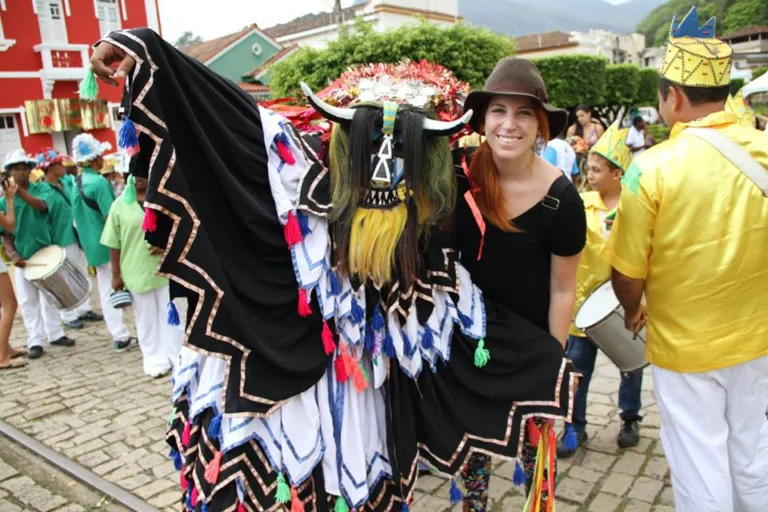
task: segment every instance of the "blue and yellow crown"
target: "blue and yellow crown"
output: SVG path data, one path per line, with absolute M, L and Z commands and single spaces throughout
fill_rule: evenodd
M 678 14 L 674 15 L 663 62 L 659 70 L 659 74 L 674 84 L 693 87 L 721 87 L 729 84 L 732 65 L 732 49 L 728 44 L 715 38 L 716 21 L 714 17 L 710 18 L 704 25 L 699 26 L 697 9 L 695 5 L 682 20 L 678 20 Z

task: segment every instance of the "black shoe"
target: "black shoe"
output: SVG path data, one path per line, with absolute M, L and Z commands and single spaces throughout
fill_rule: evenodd
M 56 340 L 50 342 L 51 345 L 58 346 L 67 347 L 71 347 L 75 345 L 75 340 L 71 339 L 66 336 L 62 336 L 62 337 Z
M 29 347 L 27 354 L 27 358 L 30 359 L 36 359 L 40 358 L 43 354 L 44 351 L 42 346 L 34 346 L 30 348 Z
M 90 311 L 80 316 L 79 319 L 86 322 L 90 322 L 103 321 L 104 318 L 103 315 L 97 313 L 93 311 Z
M 121 352 L 130 348 L 131 342 L 132 342 L 134 338 L 128 338 L 127 340 L 119 341 L 114 341 L 114 348 L 116 352 Z
M 587 442 L 588 436 L 585 431 L 580 432 L 576 432 L 570 425 L 566 425 L 566 429 L 560 437 L 557 444 L 557 457 L 562 458 L 569 458 L 576 452 L 578 448 Z
M 64 321 L 64 325 L 69 328 L 74 329 L 81 329 L 85 326 L 83 321 L 79 319 L 74 319 L 76 320 L 65 322 Z
M 628 448 L 637 446 L 639 443 L 639 423 L 637 419 L 633 419 L 631 420 L 623 420 L 623 425 L 617 437 L 617 443 L 620 448 Z

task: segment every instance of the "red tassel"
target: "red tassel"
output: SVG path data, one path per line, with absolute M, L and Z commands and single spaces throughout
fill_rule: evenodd
M 299 498 L 297 490 L 294 488 L 292 488 L 291 493 L 292 500 L 291 504 L 291 512 L 304 512 L 304 507 L 303 503 Z
M 284 234 L 287 244 L 291 247 L 303 241 L 303 239 L 299 222 L 293 212 L 289 212 L 288 215 L 286 224 L 284 227 Z
M 312 310 L 310 306 L 306 290 L 299 288 L 298 295 L 298 313 L 303 317 L 307 317 L 312 315 Z
M 182 445 L 186 448 L 188 447 L 190 443 L 191 431 L 191 423 L 187 422 L 185 425 L 182 435 Z
M 354 384 L 357 391 L 360 392 L 364 391 L 367 387 L 368 383 L 365 377 L 359 364 L 359 361 L 356 361 L 352 363 L 353 365 L 353 374 Z
M 215 484 L 218 480 L 219 475 L 222 456 L 222 452 L 218 451 L 206 469 L 204 475 L 206 481 L 211 484 Z
M 349 380 L 350 377 L 345 366 L 343 358 L 340 355 L 334 362 L 336 377 L 337 381 L 343 383 Z
M 326 355 L 331 355 L 335 351 L 336 347 L 333 337 L 333 335 L 327 323 L 323 321 L 322 338 L 323 345 Z
M 156 214 L 152 208 L 146 208 L 144 217 L 142 225 L 142 230 L 145 232 L 154 232 L 157 227 L 157 218 Z
M 242 502 L 240 502 L 238 503 L 237 512 L 245 512 L 245 508 Z
M 540 437 L 541 433 L 535 424 L 532 418 L 527 419 L 527 425 L 529 436 L 530 443 L 534 447 L 538 447 L 540 441 Z
M 188 489 L 188 482 L 185 476 L 185 468 L 182 467 L 180 474 L 180 485 L 182 490 L 185 491 Z
M 282 139 L 278 140 L 276 145 L 277 147 L 277 151 L 281 159 L 286 163 L 290 165 L 295 165 L 296 161 L 289 148 Z
M 194 508 L 197 504 L 198 498 L 198 491 L 196 486 L 192 488 L 191 495 L 191 503 Z

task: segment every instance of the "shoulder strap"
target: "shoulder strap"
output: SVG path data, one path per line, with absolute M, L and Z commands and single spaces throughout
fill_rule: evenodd
M 553 184 L 548 192 L 541 201 L 542 208 L 541 210 L 542 230 L 549 233 L 556 221 L 561 202 L 560 198 L 568 186 L 572 186 L 572 183 L 564 176 L 558 177 Z
M 86 196 L 83 189 L 82 178 L 82 174 L 78 174 L 75 179 L 81 199 L 85 202 L 84 203 L 92 209 L 100 213 L 102 213 L 97 203 L 92 199 Z
M 768 197 L 768 171 L 743 148 L 739 145 L 715 129 L 709 128 L 688 128 L 682 133 L 693 135 L 709 144 L 719 152 L 756 185 L 762 192 L 764 196 Z

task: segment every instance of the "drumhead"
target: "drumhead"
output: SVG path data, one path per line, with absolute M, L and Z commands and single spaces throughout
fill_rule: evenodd
M 582 304 L 575 318 L 574 324 L 579 330 L 584 330 L 602 321 L 620 306 L 620 304 L 612 288 L 611 282 L 608 281 L 596 289 Z
M 55 245 L 51 245 L 40 250 L 27 260 L 27 266 L 24 270 L 24 277 L 29 281 L 37 280 L 47 277 L 55 272 L 59 268 L 65 257 L 65 253 L 62 247 Z

